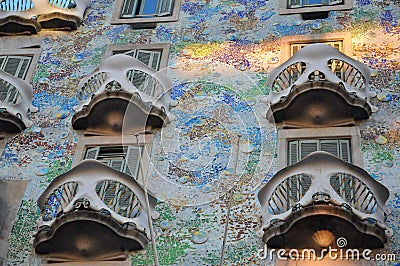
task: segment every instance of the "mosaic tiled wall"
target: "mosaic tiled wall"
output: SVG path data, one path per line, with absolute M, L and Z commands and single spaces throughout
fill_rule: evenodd
M 157 131 L 152 149 L 152 162 L 149 172 L 149 187 L 162 200 L 157 207 L 162 216 L 154 222 L 159 260 L 162 265 L 217 265 L 220 259 L 227 208 L 227 190 L 234 188 L 225 260 L 228 265 L 259 265 L 266 262 L 257 259 L 257 251 L 262 245 L 257 231 L 261 225 L 255 193 L 275 172 L 274 164 L 276 136 L 274 127 L 268 124 L 265 118 L 266 104 L 263 97 L 270 91 L 265 86 L 269 70 L 281 64 L 281 37 L 296 35 L 321 34 L 344 31 L 351 33 L 353 57 L 372 68 L 372 90 L 377 92 L 376 105 L 379 109 L 371 118 L 360 125 L 365 168 L 371 175 L 390 189 L 388 205 L 392 211 L 388 221 L 395 234 L 389 240 L 387 252 L 400 253 L 399 209 L 400 205 L 400 161 L 399 150 L 400 128 L 400 1 L 356 0 L 351 11 L 331 12 L 329 18 L 309 21 L 301 20 L 300 15 L 278 16 L 278 1 L 252 0 L 183 0 L 179 22 L 158 24 L 155 29 L 135 30 L 127 25 L 110 25 L 114 0 L 91 1 L 81 28 L 73 32 L 40 32 L 44 39 L 41 55 L 32 80 L 34 91 L 33 105 L 40 109 L 32 118 L 34 125 L 8 141 L 0 162 L 1 176 L 31 178 L 11 236 L 7 263 L 11 265 L 39 264 L 40 260 L 33 255 L 30 242 L 39 213 L 35 200 L 54 178 L 70 169 L 79 136 L 71 127 L 72 108 L 77 105 L 76 93 L 79 80 L 94 70 L 103 58 L 107 45 L 118 44 L 172 42 L 169 61 L 173 73 L 181 68 L 188 77 L 174 80 L 172 96 L 175 106 L 171 112 L 178 118 L 161 131 Z M 134 265 L 152 265 L 152 249 L 147 249 L 134 255 L 132 259 Z M 237 180 L 231 180 L 236 154 L 241 178 Z M 210 64 L 218 69 L 225 64 L 229 66 L 225 72 L 209 71 Z M 231 140 L 241 134 L 238 147 Z M 200 75 L 191 76 L 187 73 L 203 71 Z M 176 139 L 180 141 L 180 148 L 173 146 Z M 226 73 L 231 73 L 235 78 L 226 78 Z M 172 161 L 176 163 L 175 168 L 168 164 Z M 399 265 L 393 261 L 387 265 Z

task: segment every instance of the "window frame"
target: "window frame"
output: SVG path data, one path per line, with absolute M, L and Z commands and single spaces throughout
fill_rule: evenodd
M 343 0 L 343 4 L 327 5 L 317 5 L 303 6 L 295 8 L 289 8 L 289 1 L 291 0 L 280 0 L 279 3 L 279 14 L 281 15 L 302 14 L 306 13 L 327 12 L 332 11 L 351 10 L 353 7 L 353 2 L 350 0 Z
M 105 58 L 106 58 L 115 54 L 124 53 L 133 50 L 142 50 L 157 51 L 161 51 L 161 58 L 159 64 L 159 68 L 160 70 L 167 67 L 168 65 L 169 53 L 171 45 L 170 43 L 153 43 L 151 44 L 141 44 L 119 45 L 113 45 L 107 46 L 105 53 Z
M 111 24 L 134 24 L 135 27 L 142 28 L 147 28 L 149 24 L 153 24 L 167 22 L 176 22 L 179 18 L 179 14 L 181 7 L 182 0 L 174 0 L 173 6 L 172 8 L 172 12 L 170 16 L 157 16 L 146 18 L 135 17 L 131 18 L 122 18 L 122 9 L 126 0 L 117 0 L 114 8 L 111 20 Z M 151 25 L 150 26 L 155 27 L 155 25 Z
M 363 157 L 361 149 L 361 142 L 360 130 L 358 126 L 351 127 L 335 127 L 319 128 L 285 129 L 278 129 L 278 141 L 277 160 L 277 164 L 278 170 L 285 168 L 289 165 L 289 142 L 293 140 L 303 140 L 326 139 L 350 139 L 350 145 L 351 163 L 358 166 L 362 168 L 363 166 Z
M 281 42 L 281 57 L 280 55 L 281 62 L 285 62 L 292 57 L 291 52 L 291 45 L 296 44 L 307 44 L 318 43 L 331 42 L 342 41 L 343 43 L 342 51 L 341 52 L 349 56 L 352 56 L 352 51 L 351 32 L 339 32 L 337 33 L 318 34 L 302 35 L 288 36 L 282 37 Z
M 123 136 L 119 135 L 113 136 L 82 136 L 79 141 L 73 158 L 72 167 L 74 167 L 79 163 L 85 159 L 86 152 L 88 148 L 98 147 L 127 146 L 142 146 L 140 153 L 141 153 L 138 169 L 137 176 L 135 180 L 142 184 L 144 180 L 143 179 L 147 174 L 150 162 L 150 153 L 152 148 L 153 136 L 152 134 L 147 134 L 145 135 L 125 135 Z

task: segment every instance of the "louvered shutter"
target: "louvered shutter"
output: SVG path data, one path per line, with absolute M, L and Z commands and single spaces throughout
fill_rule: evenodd
M 27 56 L 8 56 L 3 62 L 2 66 L 2 70 L 16 77 L 23 79 L 26 77 L 26 74 L 30 64 L 32 58 Z
M 289 0 L 289 8 L 297 8 L 302 7 L 302 0 Z
M 306 140 L 302 141 L 299 141 L 300 147 L 300 160 L 301 160 L 311 153 L 317 151 L 318 149 L 318 141 L 316 140 Z
M 156 70 L 159 70 L 159 64 L 161 57 L 161 51 L 140 50 L 136 50 L 135 58 L 142 62 L 148 66 Z
M 168 16 L 172 15 L 172 9 L 174 1 L 175 0 L 159 0 L 157 4 L 157 15 L 160 16 Z
M 109 166 L 115 170 L 122 172 L 124 168 L 124 166 L 125 160 L 123 159 L 111 159 L 109 163 Z
M 138 3 L 138 0 L 125 0 L 121 11 L 121 17 L 124 18 L 131 18 L 135 17 Z
M 141 150 L 139 146 L 129 146 L 127 151 L 125 167 L 123 171 L 125 173 L 131 176 L 136 179 L 138 178 L 137 175 L 138 175 L 140 162 L 141 156 Z
M 344 161 L 351 163 L 351 157 L 350 144 L 350 140 L 341 140 L 339 141 L 340 153 L 340 158 Z
M 298 141 L 290 141 L 289 144 L 289 153 L 288 160 L 290 166 L 298 161 Z
M 337 140 L 320 140 L 320 150 L 323 151 L 327 152 L 337 157 L 339 157 L 339 153 L 338 142 Z
M 343 2 L 343 0 L 328 0 L 328 4 L 331 5 L 342 4 Z
M 101 147 L 91 147 L 93 148 L 89 148 L 86 150 L 85 159 L 97 159 L 100 148 Z

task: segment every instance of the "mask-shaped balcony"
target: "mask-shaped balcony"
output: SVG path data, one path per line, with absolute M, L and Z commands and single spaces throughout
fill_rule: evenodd
M 0 35 L 14 35 L 35 34 L 41 30 L 41 28 L 67 30 L 76 30 L 82 22 L 84 13 L 89 4 L 88 0 L 4 0 L 0 2 Z
M 271 71 L 268 85 L 271 90 L 269 97 L 271 110 L 267 115 L 269 119 L 273 119 L 278 123 L 282 123 L 287 127 L 322 127 L 333 126 L 354 125 L 357 120 L 367 119 L 377 108 L 372 105 L 370 99 L 376 94 L 369 91 L 370 71 L 367 66 L 343 54 L 336 49 L 326 44 L 312 44 L 303 48 L 287 61 L 280 66 Z
M 149 196 L 150 211 L 146 208 L 145 192 L 132 177 L 117 171 L 94 160 L 84 160 L 74 168 L 54 179 L 38 200 L 38 204 L 41 211 L 41 216 L 37 222 L 38 230 L 35 235 L 33 243 L 36 254 L 44 257 L 49 261 L 55 262 L 60 261 L 97 261 L 124 260 L 130 252 L 142 249 L 146 246 L 150 237 L 150 230 L 148 220 L 148 213 L 151 213 L 152 218 L 157 218 L 158 213 L 154 209 L 156 201 L 155 197 Z
M 82 80 L 79 85 L 77 98 L 81 102 L 75 109 L 75 114 L 72 119 L 72 125 L 75 130 L 84 130 L 88 133 L 99 134 L 119 134 L 123 131 L 125 133 L 132 133 L 144 130 L 147 127 L 158 128 L 169 122 L 168 114 L 169 112 L 170 90 L 172 82 L 164 72 L 158 72 L 132 57 L 127 55 L 115 55 L 106 59 L 93 73 Z M 123 119 L 126 117 L 130 119 Z
M 0 132 L 11 133 L 19 133 L 27 127 L 31 126 L 32 123 L 29 119 L 30 112 L 36 112 L 37 108 L 32 106 L 32 96 L 33 90 L 31 85 L 25 81 L 0 70 Z
M 346 248 L 365 249 L 381 248 L 386 241 L 386 237 L 392 234 L 391 229 L 385 225 L 386 216 L 390 211 L 384 206 L 389 194 L 387 188 L 373 179 L 370 175 L 361 168 L 343 161 L 326 152 L 314 152 L 297 163 L 281 170 L 258 192 L 258 198 L 261 204 L 263 237 L 263 241 L 271 248 L 300 249 L 311 249 L 320 250 L 334 244 L 335 238 L 344 237 L 348 243 Z

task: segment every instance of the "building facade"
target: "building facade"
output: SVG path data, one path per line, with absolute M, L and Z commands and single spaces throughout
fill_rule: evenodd
M 133 0 L 76 1 L 40 0 L 12 1 L 0 1 L 0 148 L 1 154 L 0 203 L 0 265 L 41 265 L 55 262 L 82 265 L 280 265 L 399 265 L 399 249 L 400 163 L 399 149 L 400 127 L 399 95 L 400 79 L 400 3 L 396 1 L 358 1 L 170 0 L 147 1 Z M 367 258 L 333 259 L 326 255 L 317 260 L 308 261 L 298 254 L 291 258 L 290 250 L 314 249 L 320 257 L 322 248 L 371 250 Z

